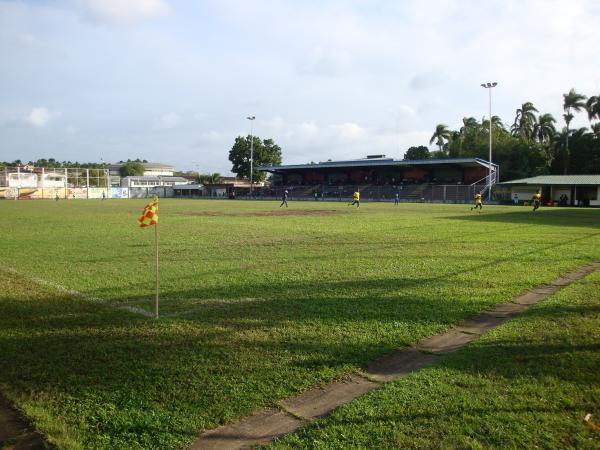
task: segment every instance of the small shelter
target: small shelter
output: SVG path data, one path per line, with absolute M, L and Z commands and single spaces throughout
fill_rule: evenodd
M 545 204 L 550 201 L 568 206 L 600 206 L 600 175 L 543 175 L 534 177 L 515 180 L 501 183 L 501 186 L 510 189 L 510 198 L 512 199 L 516 196 L 521 201 L 529 201 L 538 189 Z

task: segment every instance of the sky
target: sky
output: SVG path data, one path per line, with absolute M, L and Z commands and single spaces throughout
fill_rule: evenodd
M 600 95 L 600 1 L 596 0 L 277 0 L 0 0 L 0 160 L 50 158 L 83 162 L 110 162 L 138 158 L 173 164 L 179 169 L 230 174 L 228 154 L 237 136 L 253 133 L 262 139 L 271 138 L 282 148 L 283 164 L 358 158 L 377 153 L 400 159 L 409 146 L 427 145 L 437 123 L 458 130 L 463 117 L 473 116 L 479 120 L 488 115 L 488 91 L 479 85 L 484 82 L 499 82 L 492 92 L 492 113 L 510 125 L 520 104 L 530 100 L 541 113 L 552 113 L 562 127 L 562 95 L 572 88 L 587 96 Z M 588 126 L 587 114 L 579 113 L 571 126 Z M 257 116 L 252 124 L 246 117 Z

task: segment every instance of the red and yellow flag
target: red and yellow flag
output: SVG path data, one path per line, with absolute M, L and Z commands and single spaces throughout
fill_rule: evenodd
M 138 220 L 140 227 L 145 227 L 157 224 L 158 220 L 158 197 L 155 196 L 153 202 L 145 206 L 141 216 Z

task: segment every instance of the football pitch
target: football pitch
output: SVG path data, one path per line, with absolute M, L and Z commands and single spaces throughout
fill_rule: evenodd
M 0 390 L 35 422 L 36 427 L 60 448 L 186 448 L 203 432 L 302 391 L 352 373 L 379 356 L 445 330 L 532 287 L 545 283 L 561 274 L 600 259 L 600 210 L 547 207 L 534 213 L 527 207 L 485 206 L 481 213 L 470 211 L 468 205 L 365 203 L 357 208 L 334 202 L 292 202 L 287 209 L 272 201 L 186 200 L 160 199 L 159 219 L 161 306 L 159 320 L 148 317 L 154 310 L 154 229 L 139 229 L 137 220 L 147 200 L 0 202 L 3 224 L 0 245 Z M 320 448 L 350 445 L 325 434 L 308 441 L 325 443 Z M 307 441 L 289 439 L 281 445 L 308 446 Z M 427 447 L 427 442 L 405 442 L 409 445 Z M 389 389 L 379 396 L 395 395 Z

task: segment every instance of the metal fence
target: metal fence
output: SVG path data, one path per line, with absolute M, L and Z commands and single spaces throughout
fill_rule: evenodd
M 106 198 L 111 196 L 109 169 L 56 168 L 24 166 L 22 167 L 7 167 L 0 172 L 0 198 L 9 199 L 41 199 L 72 198 Z
M 329 186 L 325 185 L 303 186 L 286 186 L 255 189 L 253 199 L 277 199 L 282 197 L 285 190 L 289 191 L 287 197 L 291 200 L 310 200 L 347 201 L 352 199 L 354 192 L 358 190 L 363 201 L 394 201 L 397 193 L 400 201 L 405 202 L 467 203 L 472 202 L 475 194 L 485 189 L 485 184 L 463 185 L 445 185 L 418 184 L 414 185 L 390 186 L 365 185 L 347 186 Z M 242 196 L 236 198 L 250 198 L 249 194 Z

